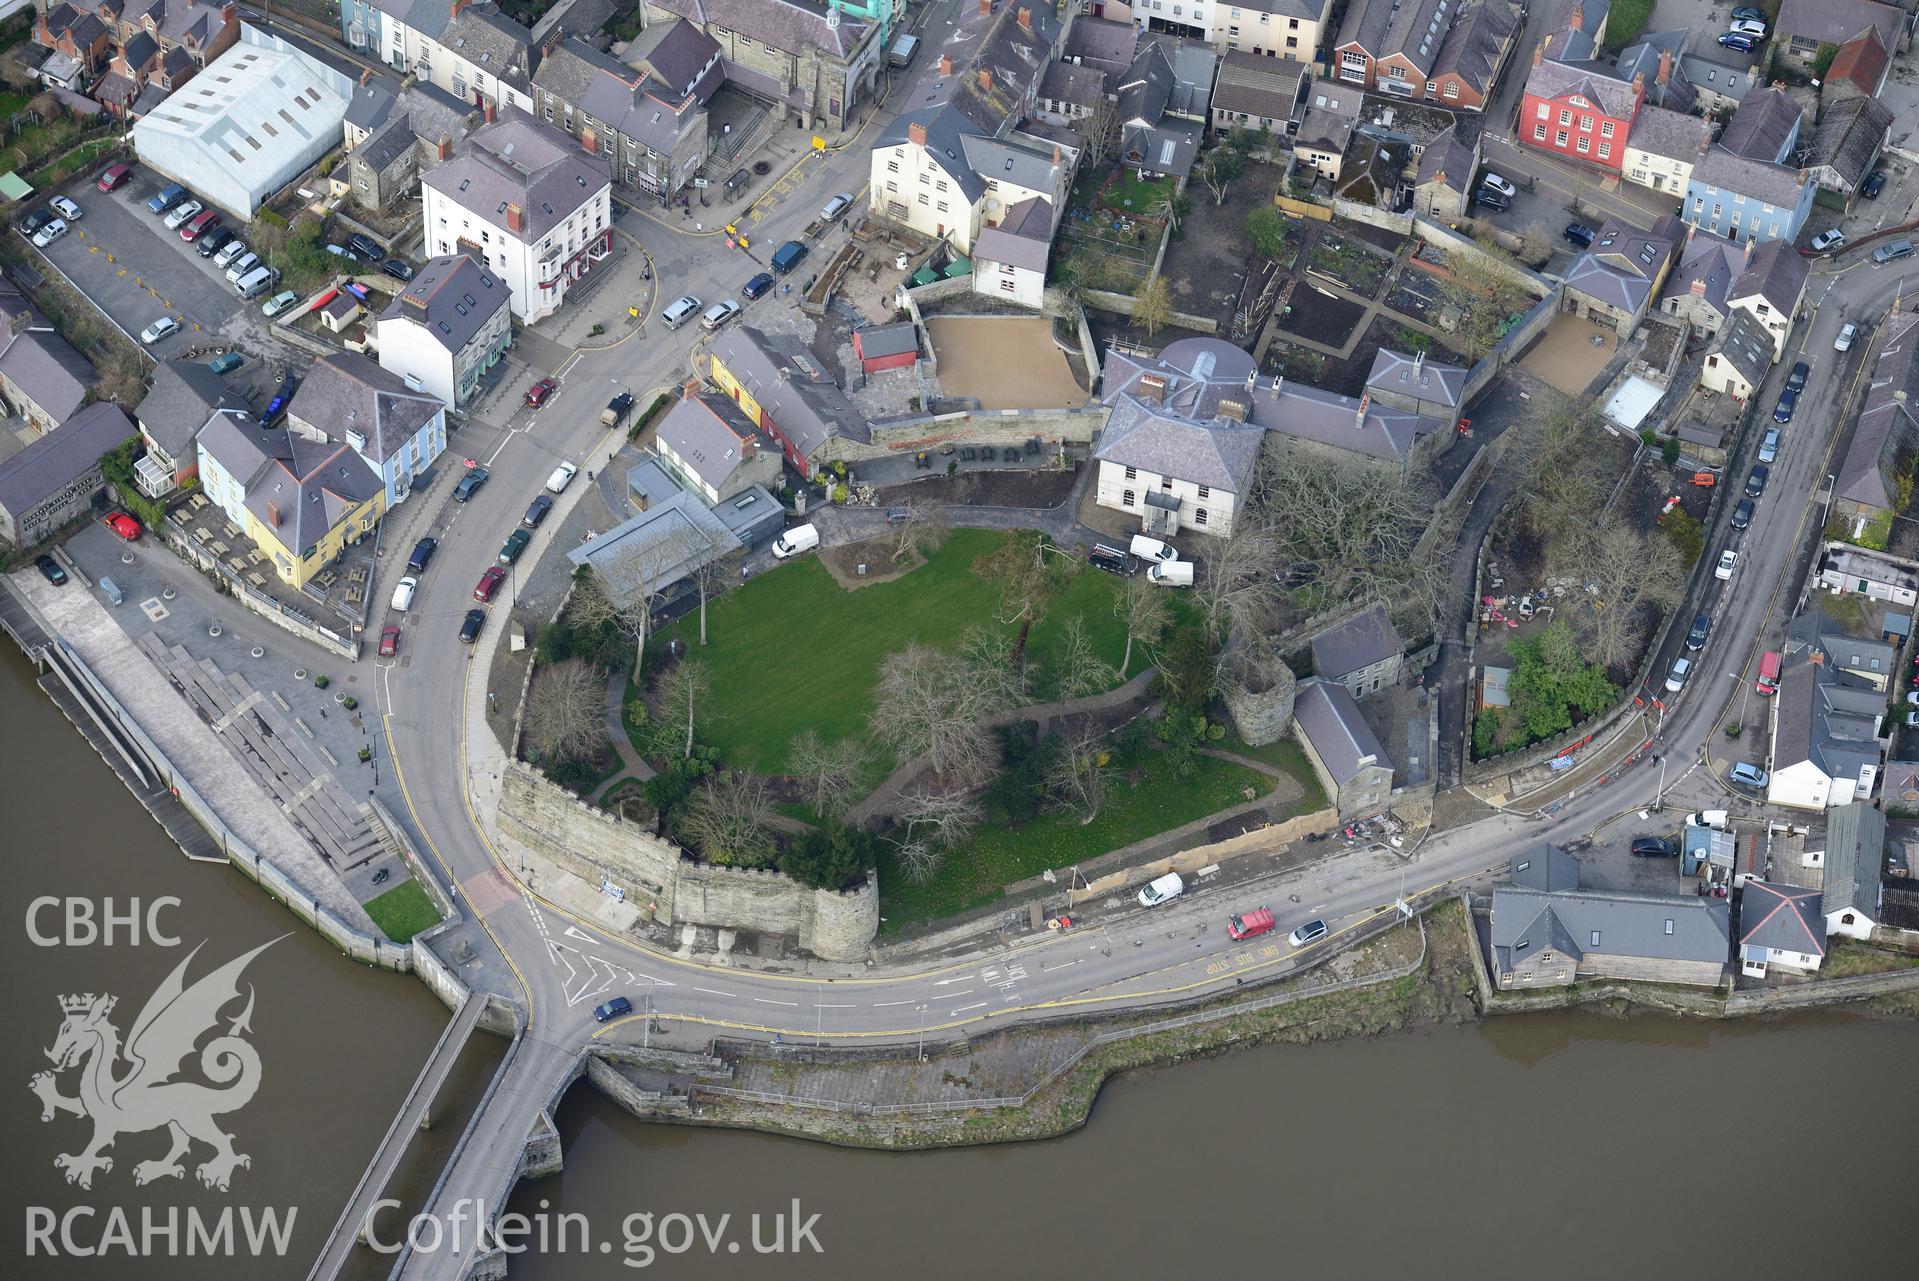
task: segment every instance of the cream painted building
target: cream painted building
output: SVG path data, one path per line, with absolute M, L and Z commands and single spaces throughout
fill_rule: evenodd
M 1710 123 L 1704 119 L 1648 104 L 1642 108 L 1632 127 L 1624 153 L 1622 173 L 1626 180 L 1659 191 L 1685 193 L 1694 163 L 1704 152 L 1710 136 Z

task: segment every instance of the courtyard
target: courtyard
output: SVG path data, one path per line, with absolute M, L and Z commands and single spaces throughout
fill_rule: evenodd
M 982 409 L 1014 409 L 1080 407 L 1091 401 L 1075 377 L 1065 355 L 1054 342 L 1052 319 L 1044 316 L 937 316 L 926 319 L 926 328 L 938 362 L 940 389 L 944 396 L 974 399 Z

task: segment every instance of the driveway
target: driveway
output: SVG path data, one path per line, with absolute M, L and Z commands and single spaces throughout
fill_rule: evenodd
M 193 247 L 146 209 L 146 200 L 167 183 L 149 172 L 137 169 L 135 178 L 113 194 L 100 193 L 94 185 L 95 173 L 70 185 L 67 194 L 81 207 L 84 217 L 69 234 L 42 252 L 96 307 L 137 343 L 140 331 L 163 315 L 172 315 L 182 323 L 180 332 L 146 349 L 159 360 L 188 349 L 212 345 L 240 346 L 257 354 L 271 351 L 257 306 L 240 302 L 219 268 L 197 256 Z

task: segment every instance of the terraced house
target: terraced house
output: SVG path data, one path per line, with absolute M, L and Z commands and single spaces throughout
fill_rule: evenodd
M 1342 82 L 1385 94 L 1429 99 L 1459 110 L 1482 110 L 1515 38 L 1518 16 L 1504 0 L 1354 0 L 1347 9 L 1331 59 L 1332 76 Z
M 1535 48 L 1516 129 L 1519 141 L 1529 147 L 1561 155 L 1617 173 L 1622 170 L 1633 127 L 1646 96 L 1646 76 L 1640 71 L 1629 81 L 1620 78 L 1609 64 L 1580 59 L 1564 61 L 1547 56 L 1549 45 L 1544 43 Z
M 682 19 L 718 44 L 729 84 L 773 107 L 779 119 L 834 131 L 844 128 L 855 105 L 876 100 L 886 52 L 879 37 L 880 25 L 856 16 L 858 11 L 798 0 L 647 0 L 640 11 L 645 28 Z
M 161 95 L 176 89 L 238 40 L 241 22 L 234 2 L 210 3 L 206 0 L 65 0 L 44 5 L 33 30 L 33 42 L 54 51 L 55 60 L 42 70 L 43 78 L 75 88 L 95 79 L 92 95 L 115 114 L 125 114 L 151 83 Z
M 341 11 L 342 34 L 348 44 L 372 52 L 397 71 L 411 74 L 475 105 L 532 109 L 531 78 L 537 59 L 529 31 L 500 10 L 497 4 L 454 0 L 346 0 Z

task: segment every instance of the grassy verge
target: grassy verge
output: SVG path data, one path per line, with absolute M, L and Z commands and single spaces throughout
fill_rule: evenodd
M 378 928 L 395 943 L 405 943 L 417 934 L 438 924 L 441 918 L 439 912 L 421 886 L 415 880 L 408 880 L 365 903 L 363 907 Z
M 1326 807 L 1329 801 L 1306 755 L 1296 740 L 1288 737 L 1260 747 L 1250 747 L 1233 736 L 1220 744 L 1221 749 L 1283 770 L 1290 774 L 1304 791 L 1295 812 L 1310 814 Z
M 1094 823 L 1081 825 L 1077 815 L 1054 813 L 1015 829 L 999 823 L 982 825 L 966 846 L 947 855 L 932 879 L 920 885 L 907 880 L 890 858 L 882 857 L 880 870 L 882 934 L 891 933 L 913 923 L 932 921 L 994 901 L 1008 885 L 1045 871 L 1074 865 L 1245 801 L 1248 787 L 1257 795 L 1268 789 L 1268 779 L 1245 767 L 1213 758 L 1200 757 L 1190 778 L 1179 778 L 1156 760 L 1157 753 L 1145 748 L 1116 760 L 1106 801 Z
M 1832 947 L 1819 972 L 1820 978 L 1837 978 L 1894 971 L 1919 965 L 1919 956 L 1885 950 L 1850 940 L 1840 940 Z

